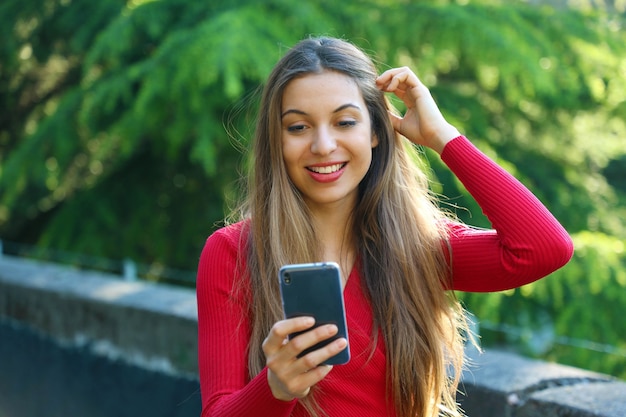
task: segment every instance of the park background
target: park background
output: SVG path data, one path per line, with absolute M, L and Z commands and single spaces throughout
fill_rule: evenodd
M 457 294 L 474 317 L 484 346 L 505 346 L 528 355 L 626 378 L 626 66 L 626 1 L 447 1 L 371 0 L 356 1 L 250 0 L 3 0 L 0 9 L 0 233 L 2 252 L 72 264 L 78 267 L 121 271 L 130 264 L 140 278 L 193 287 L 196 264 L 205 238 L 220 225 L 239 195 L 259 89 L 274 64 L 290 45 L 311 34 L 345 37 L 374 55 L 381 70 L 402 64 L 412 67 L 430 88 L 447 118 L 476 144 L 529 187 L 560 220 L 575 240 L 576 253 L 569 264 L 546 279 L 516 290 L 492 294 Z M 434 154 L 425 151 L 423 161 L 431 176 L 433 191 L 445 195 L 442 204 L 472 226 L 489 227 L 479 208 Z

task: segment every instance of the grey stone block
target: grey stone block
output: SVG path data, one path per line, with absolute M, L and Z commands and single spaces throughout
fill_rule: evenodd
M 615 381 L 600 383 L 580 383 L 575 385 L 551 388 L 532 394 L 516 413 L 515 417 L 539 417 L 548 416 L 571 417 L 626 417 L 626 383 Z
M 458 398 L 468 417 L 516 417 L 515 411 L 534 393 L 550 388 L 580 383 L 603 382 L 612 381 L 608 376 L 572 367 L 525 358 L 515 354 L 497 351 L 487 351 L 481 354 L 475 353 L 469 354 L 471 363 L 463 375 L 461 389 L 465 394 L 461 394 Z M 559 414 L 545 414 L 545 416 L 556 416 Z
M 115 275 L 81 270 L 65 266 L 6 256 L 0 257 L 0 316 L 26 324 L 33 329 L 56 338 L 62 343 L 79 346 L 89 344 L 96 354 L 123 359 L 144 367 L 174 373 L 197 374 L 197 313 L 195 293 L 193 289 L 143 282 L 128 282 Z

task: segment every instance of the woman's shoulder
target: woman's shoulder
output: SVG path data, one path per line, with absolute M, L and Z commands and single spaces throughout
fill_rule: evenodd
M 247 245 L 248 227 L 248 221 L 242 221 L 221 227 L 210 234 L 205 243 L 200 255 L 199 264 L 199 277 L 204 275 L 211 276 L 215 279 L 218 276 L 230 277 L 237 268 L 241 261 L 245 261 L 245 253 Z
M 210 300 L 222 300 L 225 295 L 229 300 L 233 297 L 240 300 L 241 305 L 247 305 L 247 298 L 239 298 L 247 296 L 245 291 L 233 293 L 236 284 L 246 269 L 246 243 L 248 232 L 247 222 L 243 221 L 221 227 L 213 232 L 207 239 L 200 255 L 197 272 L 196 289 L 199 299 L 204 300 L 203 305 L 210 304 Z
M 207 239 L 203 252 L 218 250 L 222 251 L 224 250 L 237 252 L 244 249 L 247 243 L 250 226 L 248 220 L 243 220 L 236 223 L 229 224 L 218 229 L 211 233 Z
M 211 233 L 206 241 L 217 240 L 224 241 L 224 240 L 232 243 L 236 243 L 240 242 L 242 238 L 246 238 L 249 232 L 249 220 L 245 219 L 247 220 L 242 220 L 235 223 L 231 223 L 221 227 Z

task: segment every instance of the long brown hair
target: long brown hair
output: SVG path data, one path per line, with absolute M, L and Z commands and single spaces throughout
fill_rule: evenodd
M 373 150 L 371 167 L 359 186 L 359 197 L 352 216 L 352 231 L 361 269 L 374 319 L 373 341 L 381 332 L 386 347 L 388 391 L 399 417 L 431 417 L 438 414 L 458 415 L 455 396 L 463 359 L 463 341 L 459 331 L 465 327 L 462 309 L 448 292 L 450 273 L 444 252 L 447 240 L 442 213 L 429 191 L 426 177 L 416 164 L 415 148 L 395 133 L 388 112 L 390 108 L 384 94 L 375 87 L 377 72 L 371 59 L 362 51 L 349 42 L 332 38 L 311 38 L 302 41 L 286 53 L 271 73 L 263 91 L 253 143 L 252 166 L 245 212 L 250 219 L 246 258 L 241 260 L 251 287 L 251 337 L 249 347 L 249 364 L 250 378 L 256 375 L 266 366 L 261 344 L 273 324 L 282 318 L 277 273 L 282 264 L 319 261 L 320 250 L 307 206 L 287 175 L 282 156 L 280 111 L 285 87 L 294 78 L 324 71 L 336 71 L 349 76 L 357 83 L 367 106 L 378 145 Z M 303 402 L 311 414 L 317 415 L 314 390 Z

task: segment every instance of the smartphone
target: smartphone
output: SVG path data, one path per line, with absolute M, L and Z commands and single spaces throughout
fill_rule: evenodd
M 310 316 L 315 318 L 315 324 L 312 328 L 328 324 L 335 324 L 338 328 L 338 333 L 334 336 L 319 343 L 303 351 L 298 357 L 303 356 L 326 345 L 339 338 L 344 338 L 348 341 L 348 335 L 339 266 L 333 262 L 325 262 L 321 263 L 293 264 L 283 266 L 279 271 L 280 289 L 284 315 L 285 319 L 301 316 Z M 341 352 L 322 363 L 326 365 L 335 365 L 348 363 L 350 356 L 349 348 L 347 345 Z M 292 338 L 311 329 L 289 335 Z

